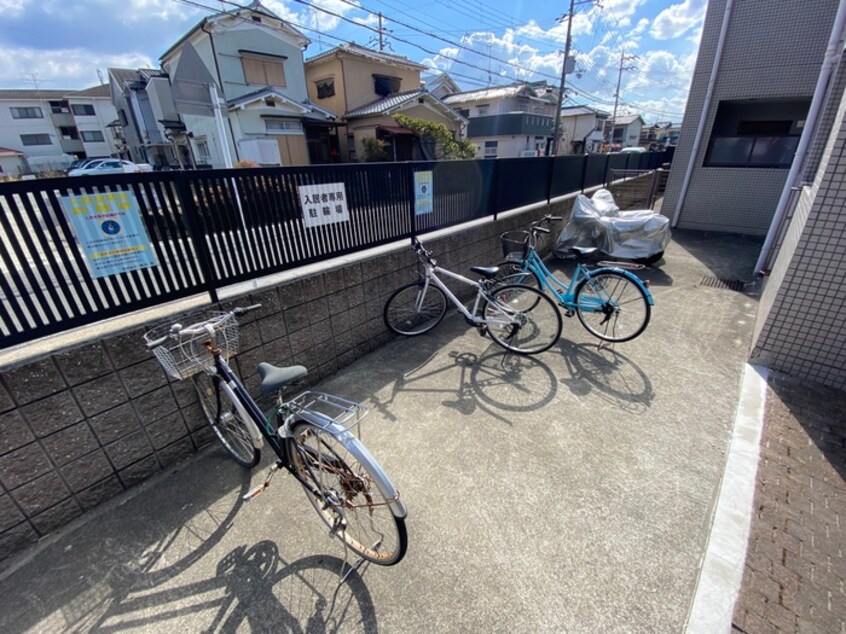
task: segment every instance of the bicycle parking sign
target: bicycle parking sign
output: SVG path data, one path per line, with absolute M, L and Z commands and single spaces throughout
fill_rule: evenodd
M 130 191 L 61 196 L 62 206 L 82 248 L 91 274 L 97 279 L 133 270 L 157 266 L 158 262 L 150 244 L 150 240 L 143 222 L 134 193 Z
M 315 227 L 335 223 L 346 222 L 350 220 L 344 182 L 326 184 L 302 186 L 298 186 L 298 192 L 303 213 L 303 222 L 306 227 Z

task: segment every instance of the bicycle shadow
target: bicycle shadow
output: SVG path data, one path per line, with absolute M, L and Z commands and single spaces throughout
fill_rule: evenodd
M 42 620 L 61 615 L 61 627 L 52 628 L 73 631 L 99 630 L 102 619 L 134 592 L 155 588 L 186 572 L 212 551 L 229 532 L 242 505 L 242 497 L 250 487 L 250 474 L 234 464 L 220 451 L 218 455 L 209 451 L 201 461 L 193 461 L 182 468 L 187 472 L 172 480 L 163 479 L 156 487 L 119 503 L 120 509 L 111 513 L 102 509 L 96 521 L 91 519 L 62 540 L 54 542 L 32 556 L 19 571 L 10 572 L 0 583 L 0 606 L 6 631 L 41 629 Z M 17 581 L 17 573 L 28 581 L 25 585 Z
M 359 570 L 351 571 L 342 582 L 339 574 L 345 564 L 343 560 L 334 556 L 314 555 L 289 563 L 282 558 L 275 542 L 265 540 L 248 547 L 240 544 L 218 561 L 214 577 L 157 592 L 128 597 L 104 616 L 94 629 L 100 632 L 115 632 L 140 626 L 157 630 L 167 627 L 168 623 L 182 627 L 189 615 L 199 612 L 213 615 L 201 632 L 236 632 L 245 628 L 257 632 L 293 632 L 322 633 L 351 629 L 373 633 L 379 631 L 372 598 Z
M 513 424 L 507 413 L 537 410 L 552 402 L 557 392 L 558 379 L 546 363 L 533 356 L 518 355 L 501 350 L 496 344 L 492 344 L 484 353 L 450 351 L 440 355 L 439 345 L 421 361 L 403 372 L 392 381 L 390 398 L 382 399 L 374 394 L 371 398 L 372 406 L 385 416 L 397 420 L 391 413 L 391 405 L 400 393 L 412 393 L 442 395 L 441 405 L 463 416 L 473 416 L 479 409 L 496 419 L 509 425 Z
M 648 410 L 655 396 L 650 379 L 636 363 L 620 352 L 610 347 L 598 348 L 596 343 L 575 344 L 561 339 L 558 344 L 571 378 L 562 378 L 561 383 L 567 386 L 576 397 L 593 394 L 622 410 L 631 413 L 641 413 Z

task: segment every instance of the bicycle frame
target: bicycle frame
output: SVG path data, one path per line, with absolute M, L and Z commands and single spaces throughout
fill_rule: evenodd
M 592 271 L 578 262 L 576 268 L 568 284 L 564 284 L 551 272 L 532 246 L 526 259 L 515 260 L 515 264 L 521 264 L 523 271 L 530 271 L 536 274 L 541 282 L 541 290 L 548 289 L 560 303 L 570 310 L 575 310 L 576 306 L 575 297 L 575 288 L 583 278 L 589 279 L 595 274 L 607 271 L 614 271 L 623 275 L 639 286 L 644 292 L 650 305 L 654 305 L 654 300 L 649 290 L 638 277 L 619 267 L 603 267 Z M 582 309 L 591 309 L 583 305 Z
M 321 498 L 323 494 L 307 480 L 303 479 L 292 465 L 289 443 L 283 441 L 288 435 L 291 423 L 297 418 L 313 424 L 317 427 L 334 436 L 341 442 L 353 436 L 351 430 L 337 429 L 318 420 L 307 412 L 297 414 L 287 411 L 284 404 L 276 404 L 266 418 L 254 400 L 249 394 L 239 378 L 219 354 L 214 354 L 215 364 L 219 380 L 215 383 L 226 392 L 250 428 L 251 437 L 256 431 L 271 447 L 279 458 L 277 466 L 285 469 L 292 475 L 317 498 Z M 404 504 L 398 497 L 386 474 L 378 471 L 373 471 L 374 483 L 388 500 L 394 500 L 389 504 L 392 510 L 398 517 L 406 517 L 407 511 Z M 369 451 L 362 444 L 353 444 L 345 447 L 358 461 L 373 465 L 375 461 Z M 278 420 L 280 433 L 273 430 L 272 420 Z
M 477 316 L 483 298 L 487 301 L 483 285 L 461 275 L 435 265 L 425 264 L 424 290 L 419 296 L 417 309 L 421 309 L 423 299 L 430 282 L 434 283 L 466 318 L 475 324 L 511 324 L 514 320 L 508 317 L 507 313 L 503 313 L 503 318 L 491 317 L 483 319 Z M 453 294 L 443 281 L 438 278 L 438 274 L 442 274 L 464 284 L 476 287 L 477 291 L 472 311 L 468 310 L 466 306 Z

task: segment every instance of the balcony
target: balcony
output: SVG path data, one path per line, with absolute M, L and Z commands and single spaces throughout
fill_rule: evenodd
M 550 116 L 520 112 L 513 112 L 504 114 L 475 117 L 470 119 L 468 127 L 468 138 L 480 137 L 519 135 L 542 136 L 549 136 L 553 133 L 554 118 Z

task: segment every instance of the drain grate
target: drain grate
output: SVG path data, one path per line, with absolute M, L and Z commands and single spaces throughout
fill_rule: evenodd
M 701 280 L 699 285 L 709 287 L 723 289 L 740 292 L 744 291 L 744 283 L 739 280 L 722 279 L 714 277 L 705 276 Z

